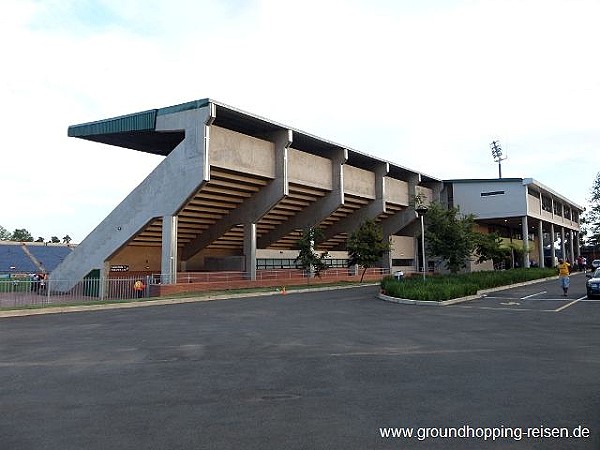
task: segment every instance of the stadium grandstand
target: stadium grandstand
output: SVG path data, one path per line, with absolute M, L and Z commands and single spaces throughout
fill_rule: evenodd
M 59 244 L 51 244 L 27 242 L 0 241 L 0 274 L 20 274 L 49 273 L 57 267 L 72 251 L 74 247 L 73 245 Z
M 511 243 L 522 241 L 523 265 L 528 268 L 532 257 L 539 253 L 538 264 L 544 265 L 544 247 L 561 235 L 564 241 L 578 242 L 580 206 L 532 179 L 444 181 L 433 177 L 207 98 L 176 105 L 70 126 L 68 136 L 162 156 L 163 160 L 90 234 L 51 271 L 50 280 L 58 291 L 68 291 L 83 280 L 142 276 L 157 286 L 152 295 L 202 289 L 202 283 L 220 281 L 224 287 L 244 287 L 279 282 L 272 278 L 297 276 L 297 242 L 306 228 L 319 227 L 324 239 L 314 243 L 315 250 L 329 252 L 327 273 L 342 278 L 357 275 L 356 267 L 348 268 L 347 238 L 366 219 L 377 221 L 385 239 L 389 239 L 393 247 L 378 263 L 372 279 L 387 273 L 433 270 L 431 261 L 424 261 L 420 237 L 423 230 L 414 204 L 416 198 L 425 205 L 433 201 L 482 214 L 481 228 L 503 231 Z M 29 256 L 51 266 L 59 260 L 35 251 Z M 562 253 L 577 256 L 580 250 L 571 243 Z
M 332 265 L 348 274 L 346 239 L 366 218 L 379 222 L 386 238 L 392 239 L 396 255 L 388 254 L 378 264 L 383 273 L 398 269 L 415 270 L 419 261 L 417 236 L 419 231 L 417 216 L 410 204 L 416 195 L 428 201 L 439 198 L 442 185 L 440 180 L 397 164 L 377 158 L 301 131 L 209 99 L 203 99 L 181 104 L 68 127 L 68 136 L 164 156 L 162 161 L 49 276 L 65 290 L 92 273 L 108 278 L 117 273 L 158 274 L 162 285 L 178 284 L 178 280 L 193 280 L 192 274 L 204 274 L 208 272 L 238 272 L 243 279 L 258 280 L 268 271 L 281 270 L 295 271 L 296 242 L 307 227 L 319 227 L 324 233 L 323 241 L 315 243 L 316 250 L 329 251 Z

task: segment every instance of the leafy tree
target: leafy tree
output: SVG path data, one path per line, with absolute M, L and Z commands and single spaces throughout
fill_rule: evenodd
M 68 234 L 63 237 L 63 243 L 65 244 L 69 244 L 72 240 L 72 239 Z
M 0 240 L 10 240 L 11 236 L 10 232 L 5 228 L 2 226 L 0 226 Z
M 598 172 L 592 186 L 588 200 L 590 208 L 585 212 L 585 216 L 581 219 L 586 228 L 586 233 L 589 245 L 600 246 L 600 172 Z
M 59 243 L 61 242 L 59 238 L 56 236 L 52 236 L 50 240 L 51 243 Z
M 461 215 L 459 209 L 455 207 L 446 209 L 438 203 L 431 203 L 425 217 L 426 225 L 426 231 L 425 235 L 428 252 L 432 255 L 441 257 L 445 260 L 447 267 L 452 273 L 456 273 L 465 266 L 474 254 L 479 262 L 492 259 L 498 261 L 507 256 L 506 249 L 502 248 L 500 238 L 495 234 L 486 234 L 475 231 L 475 216 L 471 214 L 467 215 Z
M 40 243 L 46 242 L 44 241 L 46 240 L 42 237 L 38 237 L 35 241 L 35 242 Z
M 23 242 L 33 242 L 33 237 L 29 231 L 25 229 L 15 229 L 13 233 L 12 234 L 11 239 L 12 241 Z
M 496 264 L 508 258 L 512 253 L 511 248 L 503 245 L 502 240 L 497 233 L 490 233 L 486 234 L 482 233 L 478 233 L 475 235 L 476 241 L 476 245 L 475 252 L 477 257 L 477 261 L 481 263 L 487 260 L 492 260 Z
M 391 245 L 389 241 L 384 239 L 381 229 L 373 220 L 366 220 L 348 237 L 347 246 L 350 261 L 350 265 L 359 265 L 363 267 L 363 270 L 360 281 L 362 282 L 367 269 L 374 266 L 383 256 L 387 252 L 391 250 Z
M 301 267 L 305 270 L 319 277 L 321 276 L 321 272 L 327 269 L 327 264 L 325 263 L 325 259 L 328 255 L 328 251 L 319 253 L 314 250 L 314 246 L 316 242 L 323 239 L 323 233 L 320 229 L 311 227 L 304 231 L 301 239 L 296 242 L 299 250 L 299 254 L 296 258 L 295 261 L 300 263 Z

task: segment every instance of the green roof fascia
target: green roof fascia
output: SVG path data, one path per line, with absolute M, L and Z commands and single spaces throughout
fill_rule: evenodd
M 205 107 L 210 103 L 210 99 L 206 98 L 207 99 L 196 100 L 177 105 L 161 108 L 157 110 L 157 115 L 161 116 L 189 110 L 198 109 Z
M 84 137 L 88 136 L 110 134 L 137 131 L 149 131 L 155 129 L 157 109 L 141 112 L 93 122 L 70 126 L 68 129 L 68 137 Z

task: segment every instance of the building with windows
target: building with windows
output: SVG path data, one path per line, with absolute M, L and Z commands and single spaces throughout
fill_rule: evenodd
M 457 206 L 462 214 L 474 214 L 477 223 L 483 232 L 497 232 L 505 243 L 518 251 L 519 257 L 515 262 L 516 266 L 527 267 L 534 265 L 551 267 L 555 265 L 555 260 L 560 257 L 573 261 L 580 255 L 579 237 L 580 231 L 580 216 L 583 211 L 583 207 L 574 203 L 550 188 L 531 178 L 505 178 L 501 179 L 473 179 L 445 180 L 442 198 L 450 206 Z M 477 269 L 473 263 L 472 269 Z M 484 267 L 490 268 L 488 263 Z

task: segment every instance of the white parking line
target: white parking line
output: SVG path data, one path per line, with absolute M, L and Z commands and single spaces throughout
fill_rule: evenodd
M 530 298 L 535 296 L 540 295 L 547 293 L 547 291 L 540 291 L 542 292 L 535 293 L 527 296 L 521 297 L 522 300 Z
M 554 310 L 555 312 L 559 312 L 577 303 L 583 299 L 581 298 L 573 301 Z

